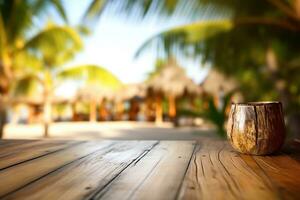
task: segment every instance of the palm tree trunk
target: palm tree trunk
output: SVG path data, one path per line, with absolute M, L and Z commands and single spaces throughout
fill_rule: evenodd
M 76 101 L 71 104 L 72 110 L 72 121 L 77 121 L 77 116 L 76 105 Z
M 176 117 L 176 99 L 173 95 L 169 95 L 169 117 L 171 121 L 174 121 Z
M 33 124 L 35 111 L 34 107 L 28 104 L 25 106 L 27 106 L 28 112 L 28 116 L 27 123 L 31 124 L 32 122 Z
M 89 121 L 91 122 L 95 122 L 97 120 L 96 105 L 96 101 L 92 100 L 91 99 L 90 106 L 90 114 Z
M 44 116 L 44 137 L 49 137 L 49 127 L 51 123 L 52 119 L 52 110 L 51 99 L 49 97 L 45 97 L 44 106 L 43 104 L 44 109 L 43 107 L 44 113 L 43 112 Z
M 139 110 L 139 103 L 136 101 L 138 100 L 132 99 L 130 101 L 129 119 L 131 121 L 137 121 L 138 114 Z
M 7 121 L 7 103 L 8 95 L 10 90 L 12 74 L 11 67 L 11 61 L 10 57 L 6 56 L 3 60 L 0 60 L 0 70 L 1 75 L 0 80 L 0 138 L 1 140 L 4 136 L 4 127 Z
M 100 103 L 99 113 L 99 117 L 101 121 L 106 121 L 108 113 L 107 114 L 106 105 L 107 102 L 104 98 Z
M 156 98 L 156 115 L 155 122 L 158 123 L 158 124 L 163 122 L 163 112 L 162 103 L 162 99 L 161 95 L 157 95 Z
M 6 107 L 4 103 L 3 102 L 2 100 L 0 103 L 0 138 L 1 140 L 4 136 L 4 129 L 7 119 Z
M 121 102 L 117 102 L 116 107 L 116 118 L 114 119 L 121 121 L 123 119 L 124 111 L 124 106 L 122 100 Z
M 153 114 L 153 99 L 151 98 L 147 95 L 146 100 L 146 115 L 147 121 L 152 121 L 154 119 Z

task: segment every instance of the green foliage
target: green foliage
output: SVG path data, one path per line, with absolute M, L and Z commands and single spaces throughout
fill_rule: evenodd
M 4 25 L 3 19 L 1 15 L 0 16 L 0 55 L 2 59 L 5 55 L 7 42 L 7 38 Z
M 159 16 L 158 20 L 162 20 L 169 16 L 187 17 L 189 20 L 201 17 L 203 13 L 212 15 L 215 17 L 220 17 L 229 14 L 223 11 L 218 13 L 212 12 L 212 7 L 209 1 L 197 0 L 134 0 L 116 0 L 110 1 L 106 0 L 93 0 L 90 7 L 86 12 L 86 16 L 90 16 L 89 20 L 93 21 L 97 19 L 103 12 L 105 8 L 111 12 L 119 16 L 124 14 L 133 20 L 138 20 L 152 16 Z
M 32 86 L 37 85 L 45 91 L 52 92 L 59 83 L 56 79 L 58 71 L 56 67 L 60 66 L 73 57 L 82 47 L 82 42 L 78 33 L 70 27 L 66 26 L 58 26 L 53 24 L 48 26 L 43 30 L 26 41 L 22 48 L 17 51 L 14 56 L 12 70 L 13 68 L 15 79 L 15 86 L 12 90 L 11 94 L 14 96 L 29 95 L 35 91 L 37 92 L 37 87 Z
M 57 104 L 53 105 L 54 114 L 55 113 L 58 115 L 62 115 L 67 112 L 67 111 L 69 107 L 69 106 L 68 104 L 64 104 L 60 103 L 62 104 Z
M 43 66 L 37 58 L 39 53 L 37 49 L 40 48 L 45 41 L 44 39 L 37 39 L 45 34 L 44 32 L 39 35 L 39 29 L 34 18 L 39 18 L 45 17 L 45 13 L 50 9 L 58 12 L 61 17 L 66 19 L 62 2 L 59 0 L 6 0 L 4 1 L 0 1 L 0 63 L 1 61 L 0 75 L 1 79 L 0 84 L 0 93 L 6 95 L 10 93 L 11 87 L 17 79 L 22 78 L 28 74 L 26 73 L 32 74 Z M 61 31 L 50 33 L 51 38 L 58 37 L 56 34 L 61 35 Z M 57 59 L 61 60 L 65 56 L 58 56 Z M 36 36 L 31 38 L 31 35 L 35 35 Z M 28 68 L 32 68 L 29 71 Z
M 76 66 L 62 70 L 57 74 L 57 78 L 64 79 L 78 79 L 82 80 L 88 85 L 92 85 L 104 88 L 115 89 L 119 89 L 122 84 L 120 80 L 114 75 L 110 72 L 104 68 L 99 66 L 93 65 L 83 65 L 79 66 Z
M 62 0 L 50 0 L 49 3 L 50 3 L 54 6 L 52 7 L 55 7 L 58 13 L 62 18 L 65 22 L 68 22 L 67 16 L 65 10 L 63 6 L 63 4 Z
M 33 75 L 28 75 L 19 79 L 15 82 L 13 87 L 12 90 L 13 94 L 11 94 L 15 97 L 25 97 L 23 96 L 29 97 L 33 96 L 37 93 L 40 83 L 37 77 Z
M 73 57 L 82 47 L 82 42 L 80 36 L 76 31 L 76 30 L 68 26 L 58 26 L 50 23 L 45 29 L 34 35 L 23 44 L 14 55 L 13 64 L 13 68 L 16 81 L 11 93 L 13 96 L 28 95 L 32 94 L 34 91 L 37 92 L 37 87 L 32 87 L 37 85 L 45 91 L 52 93 L 55 88 L 63 81 L 67 79 L 80 80 L 85 84 L 93 85 L 115 89 L 120 87 L 121 83 L 113 74 L 101 67 L 94 65 L 88 65 L 76 66 L 69 68 L 61 68 L 61 65 L 73 58 Z
M 226 95 L 225 94 L 223 106 L 220 108 L 217 107 L 214 102 L 212 97 L 211 96 L 208 100 L 208 110 L 205 110 L 202 114 L 203 117 L 210 121 L 215 125 L 217 129 L 217 133 L 220 137 L 225 138 L 226 138 L 226 130 L 224 129 L 224 125 L 226 121 L 227 117 L 226 114 L 226 110 L 228 107 L 230 103 L 230 100 L 232 96 L 232 93 L 230 93 Z
M 196 44 L 199 44 L 204 41 L 220 33 L 230 31 L 233 27 L 233 23 L 229 20 L 208 20 L 204 21 L 201 21 L 181 26 L 170 29 L 166 31 L 160 33 L 152 37 L 140 46 L 135 55 L 138 56 L 146 50 L 149 50 L 149 48 L 154 47 L 164 50 L 167 55 L 174 54 L 183 53 L 187 53 L 194 49 L 190 49 Z
M 85 13 L 84 18 L 83 16 L 83 21 L 96 20 L 99 18 L 102 13 L 102 12 L 105 7 L 105 5 L 110 1 L 104 0 L 93 0 L 90 4 L 90 5 Z
M 227 119 L 227 115 L 226 111 L 230 105 L 230 101 L 232 97 L 233 93 L 229 93 L 224 96 L 223 102 L 223 106 L 221 107 L 217 107 L 212 96 L 210 96 L 207 98 L 200 100 L 202 101 L 196 100 L 196 109 L 189 109 L 185 108 L 181 105 L 180 109 L 178 111 L 178 116 L 198 117 L 202 117 L 210 122 L 215 125 L 218 136 L 222 138 L 226 138 L 226 131 L 224 128 L 225 123 Z M 207 104 L 208 102 L 208 108 L 204 108 L 205 101 Z
M 178 111 L 178 116 L 182 116 L 195 117 L 200 117 L 202 113 L 201 112 L 189 109 L 180 108 Z
M 32 52 L 44 62 L 48 66 L 55 66 L 60 65 L 73 58 L 73 56 L 83 47 L 81 39 L 79 35 L 75 30 L 70 27 L 66 26 L 62 26 L 50 25 L 27 41 L 24 46 L 25 50 Z
M 90 27 L 89 29 L 86 25 L 79 25 L 75 27 L 77 28 L 76 29 L 81 35 L 85 36 L 89 36 L 91 33 Z
M 125 0 L 116 0 L 115 2 L 118 12 L 122 11 L 130 17 L 137 18 L 143 18 L 158 15 L 161 17 L 168 16 L 186 18 L 186 24 L 160 33 L 152 37 L 139 49 L 138 54 L 152 46 L 156 48 L 160 55 L 176 55 L 192 57 L 201 59 L 203 63 L 209 63 L 220 71 L 235 78 L 240 84 L 241 91 L 244 96 L 246 101 L 267 100 L 283 100 L 286 113 L 293 112 L 300 107 L 300 87 L 299 76 L 300 62 L 299 58 L 300 54 L 300 39 L 299 35 L 300 29 L 300 15 L 297 11 L 297 5 L 299 5 L 299 0 L 290 1 L 280 0 L 267 0 L 263 1 L 259 0 L 250 0 L 246 1 L 236 0 L 176 0 L 172 1 L 162 0 L 143 1 Z M 267 60 L 267 53 L 270 49 L 274 52 L 277 69 L 271 69 L 270 64 Z M 207 22 L 209 23 L 214 21 L 227 23 L 218 23 L 213 26 L 207 26 Z
M 5 0 L 0 2 L 0 14 L 2 18 L 4 26 L 5 31 L 7 36 L 8 45 L 16 45 L 17 40 L 26 38 L 26 36 L 30 30 L 32 30 L 34 26 L 34 22 L 33 18 L 36 17 L 40 18 L 43 15 L 49 10 L 52 9 L 58 13 L 63 19 L 67 20 L 65 11 L 62 2 L 59 0 L 9 0 L 9 1 Z
M 13 69 L 16 80 L 17 79 L 24 76 L 25 75 L 30 74 L 34 74 L 39 72 L 44 69 L 42 68 L 44 67 L 43 64 L 40 59 L 39 59 L 33 54 L 27 51 L 19 51 L 15 54 L 13 62 Z

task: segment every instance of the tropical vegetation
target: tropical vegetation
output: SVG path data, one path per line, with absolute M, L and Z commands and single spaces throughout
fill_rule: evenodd
M 188 23 L 162 32 L 154 36 L 144 43 L 138 51 L 138 54 L 149 48 L 154 48 L 166 56 L 171 55 L 178 55 L 190 58 L 200 58 L 203 63 L 209 63 L 224 73 L 237 79 L 240 85 L 240 89 L 247 101 L 275 100 L 282 100 L 290 127 L 300 123 L 300 87 L 299 76 L 300 67 L 299 52 L 300 12 L 300 0 L 248 0 L 244 1 L 238 0 L 192 0 L 188 1 L 180 0 L 146 0 L 142 1 L 128 0 L 103 1 L 94 0 L 88 12 L 90 17 L 98 17 L 104 7 L 113 11 L 123 11 L 129 18 L 140 19 L 155 15 L 165 18 L 169 16 L 186 19 Z
M 76 53 L 82 49 L 83 44 L 78 30 L 67 25 L 67 19 L 63 4 L 60 0 L 14 0 L 10 1 L 0 1 L 0 139 L 3 135 L 3 128 L 6 121 L 6 114 L 11 98 L 15 98 L 21 95 L 28 95 L 40 91 L 40 95 L 43 97 L 45 136 L 48 136 L 48 128 L 51 121 L 51 104 L 55 88 L 64 80 L 69 79 L 79 79 L 88 84 L 99 82 L 103 85 L 111 85 L 116 83 L 116 77 L 108 71 L 101 67 L 93 65 L 86 65 L 70 67 L 62 67 L 65 63 L 73 58 Z M 58 25 L 48 22 L 45 26 L 45 15 L 46 11 L 53 8 L 61 17 L 66 25 Z
M 2 137 L 4 124 L 6 123 L 6 114 L 9 101 L 8 100 L 12 87 L 12 83 L 17 80 L 20 73 L 24 68 L 25 62 L 29 62 L 34 63 L 36 59 L 32 59 L 29 52 L 37 49 L 39 44 L 41 44 L 41 40 L 40 36 L 44 36 L 50 39 L 57 35 L 66 34 L 64 29 L 58 28 L 45 31 L 43 34 L 37 34 L 40 30 L 35 22 L 34 18 L 41 18 L 47 10 L 52 9 L 58 13 L 65 22 L 67 20 L 66 16 L 60 0 L 49 0 L 45 1 L 39 0 L 14 0 L 10 1 L 1 1 L 0 4 L 0 81 L 0 138 Z M 22 66 L 18 65 L 22 62 Z

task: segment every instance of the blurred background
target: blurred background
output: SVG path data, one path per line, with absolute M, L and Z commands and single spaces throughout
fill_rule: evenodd
M 226 124 L 231 102 L 268 101 L 282 101 L 289 138 L 300 138 L 300 0 L 132 0 L 0 0 L 0 138 L 11 138 L 98 139 L 106 138 L 121 139 L 195 139 L 204 135 L 226 138 Z

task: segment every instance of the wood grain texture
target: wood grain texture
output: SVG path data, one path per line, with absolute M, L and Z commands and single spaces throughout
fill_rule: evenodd
M 299 194 L 300 183 L 299 185 L 300 177 L 300 164 L 295 160 L 285 154 L 279 154 L 275 156 L 263 156 L 265 157 L 257 156 L 253 157 L 242 155 L 243 160 L 249 165 L 257 166 L 252 168 L 257 174 L 259 170 L 267 179 L 271 180 L 273 186 L 276 190 L 276 192 L 281 199 L 299 199 Z
M 299 192 L 296 195 L 297 187 L 300 188 L 300 180 L 298 177 L 300 172 L 299 165 L 294 163 L 294 166 L 287 167 L 285 163 L 297 162 L 296 161 L 286 160 L 282 163 L 280 156 L 275 156 L 271 158 L 278 161 L 278 166 L 273 162 L 273 169 L 278 169 L 277 173 L 281 174 L 281 178 L 275 176 L 263 169 L 260 162 L 263 162 L 264 157 L 249 156 L 237 153 L 230 146 L 230 145 L 222 141 L 206 140 L 200 142 L 193 157 L 182 187 L 180 192 L 179 199 L 249 199 L 297 199 Z M 293 178 L 287 176 L 285 181 L 283 177 L 287 174 L 291 176 L 298 174 Z M 268 160 L 268 165 L 264 167 L 271 167 L 271 166 Z M 284 189 L 288 194 L 283 193 Z M 248 159 L 255 159 L 256 161 Z
M 283 116 L 281 103 L 277 102 L 272 102 L 270 103 L 260 103 L 238 104 L 234 104 L 232 105 L 227 127 L 227 134 L 230 141 L 232 145 L 237 151 L 248 154 L 261 155 L 265 155 L 273 153 L 279 151 L 284 141 L 285 136 L 285 132 Z
M 148 153 L 133 163 L 119 176 L 109 185 L 93 197 L 93 199 L 160 199 L 175 199 L 185 174 L 195 146 L 195 142 L 187 141 L 162 141 Z
M 21 144 L 16 144 L 16 145 L 4 148 L 1 148 L 0 153 L 0 170 L 25 161 L 39 157 L 58 151 L 80 143 L 81 142 L 75 141 L 41 141 L 35 140 L 37 141 L 29 141 L 25 143 Z
M 0 142 L 0 151 L 4 149 L 5 148 L 14 147 L 18 145 L 27 144 L 31 142 L 35 142 L 39 140 L 24 140 L 8 139 L 1 139 Z
M 211 138 L 202 138 L 199 142 L 188 141 L 100 141 L 76 143 L 65 148 L 23 161 L 0 170 L 0 199 L 9 199 L 100 199 L 182 199 L 186 200 L 201 199 L 275 199 L 299 199 L 300 177 L 300 163 L 298 159 L 300 150 L 299 142 L 285 145 L 289 147 L 282 152 L 271 156 L 257 156 L 242 154 L 234 151 L 228 142 Z M 35 141 L 28 141 L 28 145 L 20 144 L 24 151 L 30 152 L 30 146 L 35 150 L 46 148 L 43 142 Z M 43 141 L 49 144 L 49 148 L 55 147 L 55 142 L 58 147 L 69 142 Z M 4 142 L 0 148 L 0 152 L 8 146 Z M 15 156 L 21 156 L 21 152 L 16 149 Z
M 48 200 L 57 199 L 84 199 L 96 192 L 98 189 L 103 187 L 107 184 L 125 168 L 137 158 L 146 151 L 148 151 L 157 143 L 154 141 L 146 141 L 142 142 L 136 141 L 126 141 L 124 142 L 119 142 L 115 144 L 107 146 L 81 159 L 77 160 L 66 166 L 56 171 L 13 193 L 9 195 L 6 195 L 4 199 L 50 199 Z
M 20 188 L 58 169 L 63 166 L 94 152 L 100 149 L 108 146 L 114 143 L 110 141 L 106 141 L 99 144 L 92 142 L 86 142 L 51 154 L 16 165 L 12 167 L 0 170 L 0 197 L 3 196 Z

